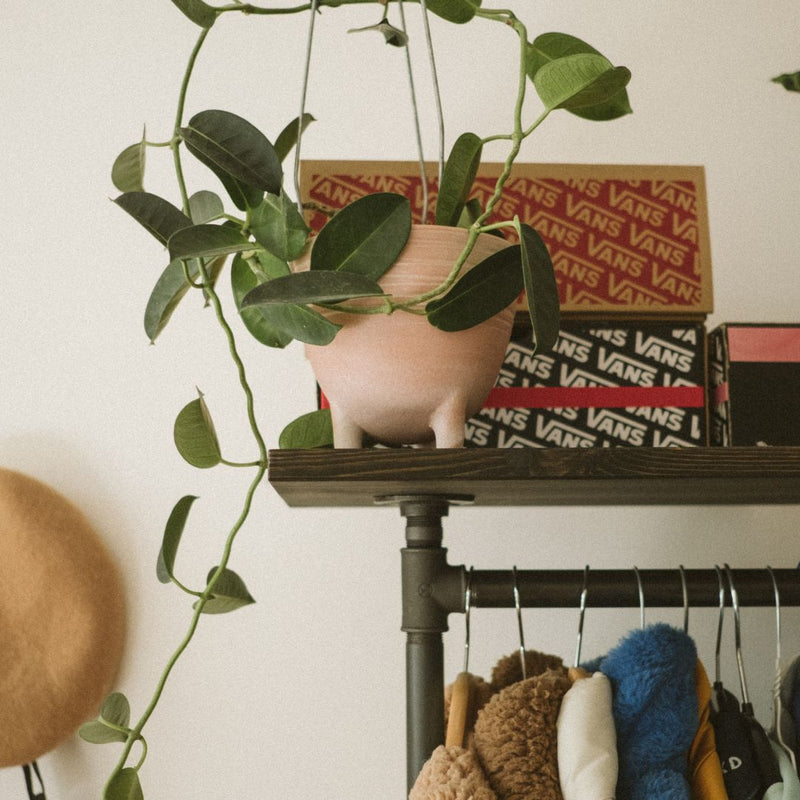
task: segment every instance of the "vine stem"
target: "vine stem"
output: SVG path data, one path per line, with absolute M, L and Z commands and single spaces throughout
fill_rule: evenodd
M 206 588 L 196 603 L 189 626 L 183 638 L 171 656 L 162 672 L 151 700 L 135 726 L 131 730 L 116 766 L 112 772 L 106 785 L 106 791 L 114 778 L 125 766 L 135 742 L 144 738 L 140 734 L 157 707 L 173 669 L 193 638 L 205 606 L 211 597 L 214 586 L 228 563 L 235 538 L 249 514 L 254 494 L 266 472 L 266 464 L 261 464 L 254 479 L 249 486 L 241 513 L 228 535 L 220 562 L 210 579 Z M 142 758 L 134 769 L 138 770 L 143 764 Z
M 170 144 L 173 154 L 174 167 L 183 203 L 183 212 L 189 216 L 188 192 L 186 188 L 180 156 L 180 130 L 183 118 L 188 87 L 197 58 L 211 28 L 202 30 L 191 52 L 180 87 L 173 134 Z
M 225 317 L 221 302 L 202 259 L 197 259 L 197 265 L 203 291 L 214 310 L 217 320 L 225 335 L 230 355 L 235 365 L 240 385 L 245 395 L 248 421 L 259 452 L 259 461 L 252 463 L 258 468 L 249 486 L 239 516 L 228 533 L 220 560 L 195 604 L 193 614 L 186 632 L 162 671 L 154 692 L 145 710 L 129 734 L 117 763 L 106 784 L 104 795 L 114 779 L 127 764 L 132 749 L 136 741 L 144 741 L 142 731 L 157 707 L 173 669 L 193 639 L 206 604 L 213 595 L 213 590 L 229 561 L 235 539 L 249 516 L 254 495 L 266 474 L 268 466 L 267 447 L 256 420 L 253 393 L 247 377 L 243 361 L 240 357 L 233 332 Z M 198 56 L 209 30 L 204 28 L 193 47 L 180 88 L 173 138 L 171 143 L 176 173 L 185 211 L 188 215 L 188 195 L 182 171 L 179 147 L 180 139 L 179 133 L 184 111 L 186 96 L 191 75 Z M 134 769 L 138 772 L 145 760 L 147 751 L 144 743 L 144 752 Z

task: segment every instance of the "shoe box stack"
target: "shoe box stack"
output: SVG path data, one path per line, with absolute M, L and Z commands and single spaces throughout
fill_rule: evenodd
M 515 330 L 496 384 L 482 410 L 466 423 L 466 447 L 734 446 L 800 444 L 800 325 L 725 323 L 706 334 L 706 318 L 713 310 L 711 257 L 704 168 L 695 166 L 552 164 L 517 164 L 494 215 L 499 219 L 518 217 L 534 227 L 546 242 L 555 268 L 562 313 L 560 335 L 552 352 L 534 354 L 524 298 L 518 301 Z M 417 164 L 410 162 L 366 162 L 304 161 L 302 194 L 321 208 L 336 209 L 371 191 L 392 191 L 407 195 L 417 219 L 421 218 L 424 198 Z M 479 170 L 474 196 L 485 202 L 503 165 L 490 163 Z

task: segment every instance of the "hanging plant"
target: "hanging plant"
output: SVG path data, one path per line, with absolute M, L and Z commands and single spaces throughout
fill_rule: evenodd
M 235 539 L 249 516 L 252 500 L 268 470 L 267 447 L 258 425 L 253 394 L 237 345 L 235 326 L 225 313 L 220 282 L 227 267 L 240 328 L 266 346 L 284 348 L 292 339 L 319 346 L 332 342 L 341 328 L 324 314 L 331 309 L 357 314 L 415 313 L 443 332 L 469 329 L 492 317 L 524 289 L 527 294 L 532 343 L 539 352 L 552 347 L 558 332 L 558 295 L 550 255 L 536 230 L 518 219 L 492 221 L 522 144 L 552 112 L 561 110 L 589 120 L 613 120 L 630 112 L 626 88 L 631 72 L 612 63 L 586 42 L 563 33 L 548 33 L 530 40 L 526 26 L 511 10 L 486 8 L 479 0 L 378 0 L 378 23 L 353 31 L 380 33 L 389 45 L 406 51 L 412 95 L 415 99 L 405 5 L 414 5 L 422 16 L 427 63 L 434 64 L 428 15 L 458 26 L 478 21 L 502 24 L 516 39 L 518 67 L 510 79 L 517 89 L 506 132 L 499 134 L 462 133 L 445 155 L 442 103 L 436 91 L 439 150 L 435 224 L 466 228 L 465 247 L 440 285 L 415 297 L 398 299 L 384 293 L 378 282 L 403 250 L 411 229 L 411 210 L 405 197 L 384 193 L 365 196 L 338 212 L 315 237 L 306 225 L 298 183 L 303 131 L 315 120 L 304 108 L 316 12 L 364 5 L 370 0 L 313 0 L 304 5 L 266 7 L 238 1 L 217 6 L 199 0 L 172 0 L 172 4 L 199 29 L 178 93 L 174 125 L 163 141 L 152 141 L 147 130 L 118 156 L 112 168 L 112 182 L 121 193 L 114 202 L 166 248 L 170 259 L 153 287 L 144 315 L 145 334 L 153 343 L 165 332 L 179 306 L 198 292 L 209 307 L 228 346 L 245 402 L 256 457 L 244 464 L 227 460 L 203 394 L 189 401 L 178 413 L 174 428 L 175 446 L 186 461 L 201 470 L 223 465 L 254 470 L 238 517 L 227 534 L 218 562 L 209 570 L 205 586 L 191 589 L 176 576 L 180 544 L 198 499 L 190 494 L 177 501 L 165 526 L 157 562 L 157 577 L 192 597 L 192 612 L 187 632 L 166 663 L 151 699 L 133 722 L 129 700 L 117 691 L 107 699 L 97 719 L 84 725 L 80 734 L 89 741 L 122 743 L 122 751 L 104 790 L 104 800 L 137 800 L 144 797 L 140 775 L 148 754 L 143 732 L 159 701 L 174 667 L 190 643 L 203 614 L 230 612 L 254 602 L 243 580 L 229 565 Z M 212 107 L 184 120 L 184 107 L 195 64 L 210 33 L 226 18 L 237 13 L 254 20 L 306 12 L 309 18 L 301 112 L 271 139 L 241 115 Z M 330 441 L 331 419 L 328 411 L 305 414 L 285 429 L 280 446 L 321 446 Z M 485 144 L 497 140 L 508 144 L 502 170 L 486 203 L 482 207 L 471 194 Z M 177 198 L 174 202 L 146 189 L 146 160 L 156 148 L 167 148 L 174 161 Z M 480 235 L 511 233 L 516 241 L 465 272 L 464 266 Z M 182 163 L 187 156 L 203 164 L 224 189 L 225 199 L 212 188 L 188 189 Z M 308 272 L 293 272 L 291 264 L 312 245 Z M 541 106 L 529 120 L 525 98 L 532 87 Z M 293 151 L 296 162 L 288 189 L 284 163 Z M 426 207 L 428 182 L 422 174 Z

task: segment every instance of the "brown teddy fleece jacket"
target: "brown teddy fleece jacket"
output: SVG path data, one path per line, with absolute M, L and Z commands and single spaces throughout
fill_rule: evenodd
M 556 725 L 561 700 L 571 684 L 561 658 L 527 650 L 525 657 L 527 679 L 523 680 L 520 659 L 517 653 L 504 657 L 494 668 L 490 685 L 476 678 L 477 689 L 474 693 L 473 711 L 477 711 L 471 736 L 467 737 L 467 747 L 439 747 L 423 768 L 409 796 L 409 800 L 562 800 L 558 779 Z

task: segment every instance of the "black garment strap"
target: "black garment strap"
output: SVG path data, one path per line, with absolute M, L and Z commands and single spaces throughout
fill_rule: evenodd
M 40 771 L 37 762 L 35 761 L 22 766 L 29 800 L 46 800 L 45 791 Z M 41 791 L 35 792 L 33 785 L 33 781 L 32 772 L 35 773 Z

